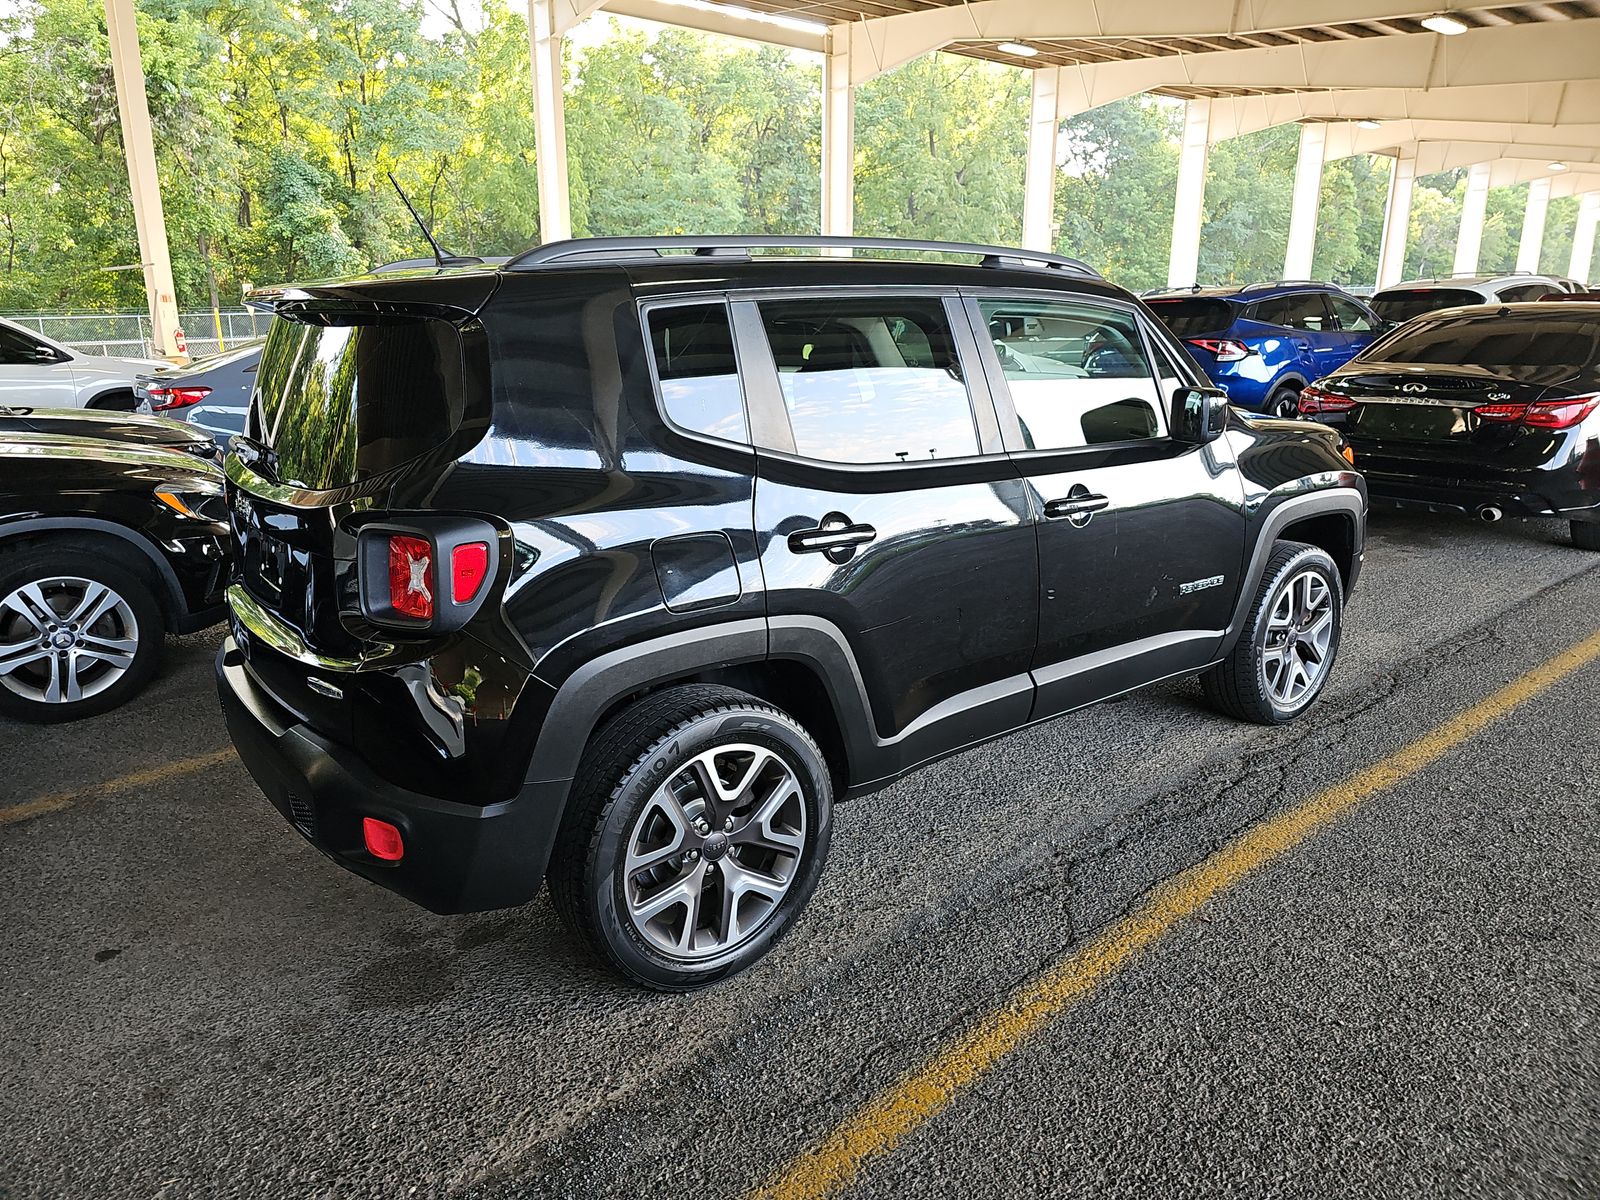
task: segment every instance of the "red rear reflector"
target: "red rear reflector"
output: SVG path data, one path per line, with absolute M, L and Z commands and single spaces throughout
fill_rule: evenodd
M 1199 347 L 1213 354 L 1220 362 L 1230 362 L 1244 360 L 1250 353 L 1250 349 L 1242 343 L 1231 339 L 1190 339 L 1189 344 Z
M 149 388 L 148 393 L 153 411 L 162 411 L 191 406 L 198 403 L 207 397 L 212 389 L 208 387 L 199 386 L 191 387 Z
M 395 613 L 407 617 L 431 621 L 434 614 L 434 581 L 430 543 L 422 538 L 406 535 L 392 535 L 389 540 L 389 570 L 390 604 Z
M 1529 405 L 1523 421 L 1526 426 L 1551 429 L 1566 429 L 1575 426 L 1586 418 L 1600 406 L 1600 393 L 1570 397 L 1559 400 L 1545 401 Z
M 1355 399 L 1314 386 L 1309 385 L 1300 392 L 1297 408 L 1300 415 L 1314 415 L 1322 413 L 1346 412 L 1354 408 L 1356 404 Z
M 396 862 L 403 858 L 404 848 L 401 833 L 396 826 L 386 821 L 370 817 L 364 817 L 362 822 L 365 847 L 373 856 L 383 861 Z
M 473 542 L 454 546 L 451 555 L 452 601 L 457 604 L 466 604 L 475 598 L 485 579 L 488 571 L 488 544 L 484 542 Z

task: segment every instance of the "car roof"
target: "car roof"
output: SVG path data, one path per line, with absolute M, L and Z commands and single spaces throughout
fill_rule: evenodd
M 1240 285 L 1223 285 L 1161 290 L 1144 293 L 1145 301 L 1178 299 L 1192 297 L 1234 300 L 1242 303 L 1289 294 L 1309 292 L 1323 292 L 1341 295 L 1349 295 L 1340 285 L 1324 281 L 1305 281 L 1283 280 Z
M 1379 293 L 1404 290 L 1423 290 L 1433 287 L 1461 287 L 1466 288 L 1521 283 L 1558 283 L 1557 277 L 1531 273 L 1456 275 L 1405 280 L 1382 289 Z

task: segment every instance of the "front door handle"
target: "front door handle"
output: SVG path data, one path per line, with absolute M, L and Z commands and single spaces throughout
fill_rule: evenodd
M 833 512 L 826 515 L 817 527 L 794 532 L 788 536 L 787 543 L 794 553 L 823 553 L 831 562 L 840 563 L 850 560 L 857 546 L 870 542 L 876 537 L 876 530 L 871 525 L 854 523 L 844 514 Z
M 1088 523 L 1094 513 L 1109 508 L 1110 499 L 1104 495 L 1090 493 L 1079 485 L 1067 497 L 1047 502 L 1044 507 L 1045 517 L 1052 519 L 1065 518 L 1075 526 L 1080 527 Z

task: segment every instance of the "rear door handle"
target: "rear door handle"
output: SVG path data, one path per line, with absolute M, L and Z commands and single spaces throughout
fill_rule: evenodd
M 857 546 L 870 542 L 876 537 L 876 529 L 870 525 L 852 523 L 846 515 L 835 512 L 827 514 L 815 528 L 797 531 L 788 535 L 787 542 L 793 553 L 823 553 L 830 561 L 843 562 L 852 557 Z
M 1084 492 L 1076 492 L 1067 497 L 1047 502 L 1044 507 L 1045 516 L 1052 519 L 1061 518 L 1073 519 L 1074 524 L 1084 523 L 1096 512 L 1106 509 L 1110 504 L 1109 498 L 1103 495 Z

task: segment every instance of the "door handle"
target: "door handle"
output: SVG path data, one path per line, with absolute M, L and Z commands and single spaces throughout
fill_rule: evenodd
M 830 561 L 841 563 L 853 556 L 857 546 L 870 542 L 876 537 L 876 529 L 870 525 L 852 523 L 846 515 L 835 512 L 826 515 L 817 527 L 797 531 L 788 535 L 787 542 L 793 553 L 823 553 Z
M 1045 504 L 1044 511 L 1047 518 L 1067 518 L 1077 525 L 1087 523 L 1094 513 L 1106 509 L 1110 504 L 1109 497 L 1076 490 L 1067 497 L 1050 501 Z

